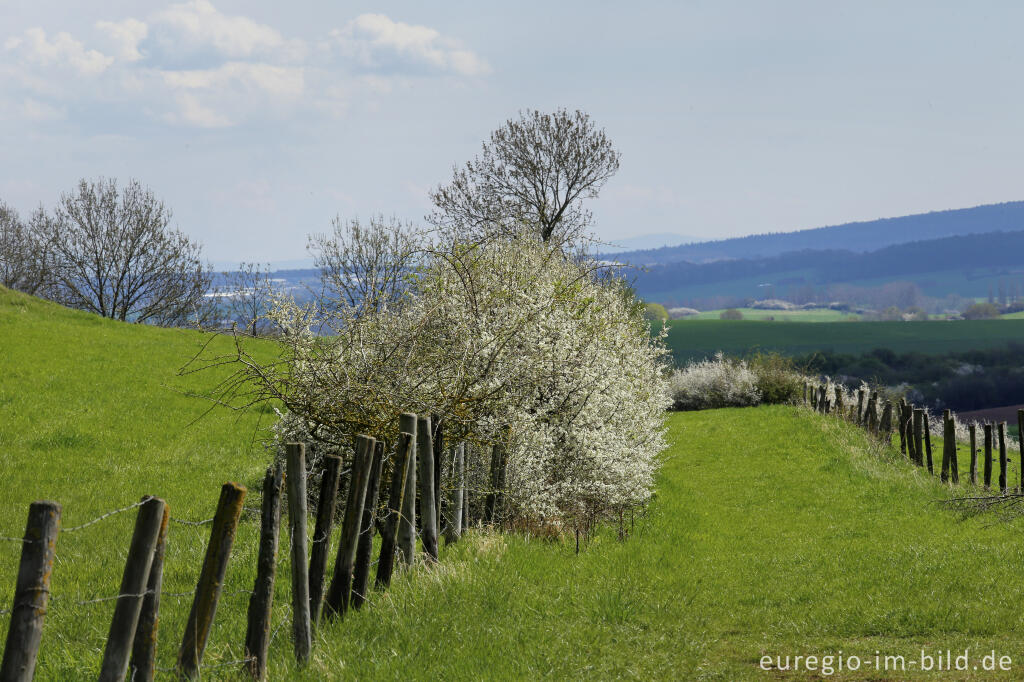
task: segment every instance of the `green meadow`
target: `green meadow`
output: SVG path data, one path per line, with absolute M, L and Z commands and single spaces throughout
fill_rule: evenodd
M 719 351 L 729 354 L 742 355 L 754 349 L 778 351 L 790 355 L 803 355 L 819 351 L 832 351 L 838 353 L 863 353 L 878 348 L 886 348 L 898 353 L 917 352 L 932 354 L 978 349 L 999 348 L 1024 337 L 1024 319 L 1010 319 L 909 322 L 792 322 L 784 323 L 748 320 L 673 320 L 668 323 L 668 344 L 677 362 L 708 357 Z
M 458 544 L 442 547 L 441 564 L 404 571 L 387 593 L 374 593 L 365 608 L 316 631 L 312 660 L 301 670 L 294 665 L 289 638 L 289 564 L 282 548 L 276 593 L 269 679 L 706 679 L 711 680 L 822 679 L 819 671 L 765 672 L 758 667 L 763 656 L 903 656 L 904 670 L 836 671 L 835 679 L 942 679 L 918 669 L 921 652 L 970 649 L 972 666 L 991 650 L 1012 658 L 1011 672 L 961 671 L 949 679 L 1019 679 L 1024 668 L 1024 591 L 1019 576 L 1024 557 L 1020 522 L 998 522 L 990 516 L 963 518 L 939 504 L 954 492 L 850 425 L 797 408 L 775 406 L 667 415 L 668 447 L 650 510 L 626 522 L 629 538 L 620 542 L 615 528 L 602 528 L 577 556 L 572 538 L 547 539 L 475 528 Z M 251 487 L 246 507 L 259 507 L 257 483 L 269 459 L 259 443 L 270 414 L 216 409 L 184 393 L 209 389 L 222 373 L 177 376 L 180 368 L 210 339 L 195 332 L 124 325 L 0 290 L 0 457 L 0 536 L 20 536 L 30 501 L 48 497 L 64 504 L 64 527 L 74 527 L 150 493 L 166 498 L 176 519 L 198 521 L 212 516 L 220 484 L 231 479 Z M 133 522 L 134 509 L 60 537 L 37 674 L 40 681 L 96 678 L 114 602 L 92 600 L 116 595 Z M 254 575 L 258 522 L 249 512 L 243 516 L 203 668 L 203 679 L 240 679 L 245 612 Z M 169 680 L 209 529 L 173 523 L 170 528 L 159 647 L 160 678 Z M 0 610 L 11 602 L 20 544 L 0 540 Z M 230 339 L 218 338 L 211 348 L 230 354 Z M 739 323 L 783 330 L 800 324 Z M 966 479 L 969 454 L 962 448 L 960 470 Z M 916 323 L 898 327 L 939 327 L 950 323 Z M 871 324 L 835 325 L 849 332 Z M 273 356 L 274 346 L 265 342 L 258 351 Z

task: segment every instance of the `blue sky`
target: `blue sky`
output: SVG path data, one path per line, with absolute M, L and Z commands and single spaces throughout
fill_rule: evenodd
M 332 216 L 362 217 L 381 212 L 417 222 L 429 209 L 427 191 L 450 176 L 452 165 L 470 158 L 490 131 L 522 108 L 581 108 L 605 128 L 622 152 L 622 168 L 593 205 L 598 235 L 608 240 L 667 231 L 709 239 L 1021 199 L 1024 157 L 1023 4 L 1004 2 L 521 2 L 366 3 L 193 0 L 186 2 L 7 0 L 0 4 L 0 198 L 24 212 L 41 203 L 48 206 L 81 177 L 139 178 L 174 209 L 176 226 L 201 240 L 213 261 L 303 259 L 307 233 L 328 230 Z

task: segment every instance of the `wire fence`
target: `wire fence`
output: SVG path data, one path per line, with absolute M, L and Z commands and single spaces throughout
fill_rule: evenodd
M 349 485 L 368 486 L 370 468 L 377 467 L 378 498 L 368 500 L 366 492 L 348 495 L 346 504 L 333 505 L 339 490 L 320 489 L 321 504 L 330 495 L 330 521 L 321 532 L 305 534 L 304 525 L 295 523 L 294 510 L 288 512 L 287 552 L 279 546 L 285 478 L 282 463 L 266 474 L 261 507 L 244 507 L 245 488 L 225 483 L 214 517 L 193 519 L 171 516 L 164 501 L 151 497 L 106 511 L 81 524 L 59 528 L 60 506 L 49 502 L 32 503 L 24 537 L 0 534 L 0 541 L 21 545 L 21 566 L 42 566 L 32 585 L 17 585 L 8 607 L 0 610 L 0 616 L 9 618 L 8 643 L 26 626 L 42 630 L 45 615 L 52 609 L 61 624 L 78 617 L 74 610 L 113 606 L 111 634 L 127 603 L 135 610 L 130 632 L 134 639 L 156 638 L 157 610 L 163 600 L 169 600 L 170 611 L 180 617 L 185 600 L 190 600 L 192 613 L 207 611 L 209 621 L 200 633 L 191 632 L 187 622 L 180 651 L 176 667 L 159 667 L 151 660 L 148 670 L 195 677 L 202 673 L 243 666 L 259 680 L 266 672 L 267 651 L 289 623 L 293 633 L 309 627 L 310 610 L 319 613 L 292 591 L 290 613 L 284 603 L 271 607 L 278 572 L 289 572 L 294 583 L 297 567 L 294 549 L 301 533 L 302 546 L 318 545 L 329 557 L 333 537 L 337 537 L 337 562 L 348 561 L 346 568 L 299 577 L 308 585 L 311 580 L 327 581 L 332 574 L 330 590 L 315 590 L 325 605 L 324 615 L 328 618 L 365 603 L 372 587 L 387 589 L 395 562 L 421 566 L 436 561 L 438 527 L 414 522 L 401 514 L 401 500 L 392 500 L 381 510 L 380 495 L 387 497 L 390 489 L 405 490 L 404 479 L 386 486 L 381 481 L 384 458 L 371 445 L 362 459 L 357 459 L 341 473 L 349 474 Z M 114 594 L 52 594 L 50 582 L 52 574 L 60 585 L 61 566 L 53 570 L 59 538 L 86 530 L 134 510 L 138 514 L 125 564 L 121 590 Z M 162 589 L 164 546 L 176 536 L 168 525 L 195 529 L 210 528 L 208 544 L 196 577 L 196 588 L 185 592 Z M 217 600 L 234 597 L 248 597 L 247 628 L 272 633 L 261 642 L 246 641 L 242 657 L 230 643 L 220 642 L 205 665 L 202 660 Z M 254 581 L 249 571 L 234 573 L 254 582 L 250 586 L 224 584 L 238 524 L 243 515 L 260 523 L 259 554 Z M 435 554 L 422 560 L 405 553 L 397 544 L 400 527 L 408 525 L 412 537 L 420 540 L 427 554 L 432 540 Z M 369 551 L 356 553 L 355 545 L 368 542 L 376 532 L 388 533 L 391 551 L 373 558 Z M 50 505 L 56 517 L 50 529 L 33 527 L 33 511 L 37 505 Z M 144 516 L 152 511 L 157 503 L 165 521 L 153 525 L 152 537 L 145 544 Z M 415 451 L 408 441 L 408 466 L 392 471 L 392 478 L 415 468 Z M 434 486 L 417 486 L 420 498 L 443 491 L 439 477 Z M 35 668 L 39 642 L 37 637 L 32 651 L 18 650 L 30 660 L 29 671 Z M 341 602 L 337 600 L 334 582 L 340 574 L 355 582 L 341 585 Z M 136 589 L 124 590 L 129 574 L 146 578 Z M 131 680 L 153 679 L 136 668 L 130 668 Z M 309 521 L 304 494 L 297 513 Z M 113 647 L 109 639 L 104 650 L 104 666 Z M 420 503 L 434 509 L 438 500 L 420 499 Z M 367 575 L 376 567 L 378 580 L 371 584 Z M 297 658 L 302 659 L 299 642 L 292 636 Z M 289 507 L 299 496 L 288 489 Z M 143 621 L 151 623 L 152 631 L 141 631 Z M 176 565 L 174 575 L 180 580 L 182 566 Z M 82 617 L 95 618 L 94 612 L 84 610 Z M 163 617 L 164 622 L 176 623 L 179 619 Z M 273 550 L 274 555 L 268 564 L 265 555 Z M 5 660 L 11 652 L 9 644 L 4 651 Z M 388 461 L 394 462 L 395 453 L 387 454 Z M 163 646 L 164 655 L 174 647 Z M 173 635 L 163 632 L 161 640 Z M 463 491 L 470 487 L 462 480 Z

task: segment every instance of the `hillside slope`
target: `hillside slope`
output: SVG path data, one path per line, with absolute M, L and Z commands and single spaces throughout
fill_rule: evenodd
M 668 415 L 669 441 L 656 499 L 647 514 L 624 522 L 633 534 L 620 543 L 613 528 L 602 529 L 577 557 L 571 538 L 548 540 L 478 530 L 443 551 L 440 566 L 404 573 L 386 594 L 373 594 L 367 607 L 318 630 L 309 667 L 297 671 L 288 640 L 289 565 L 282 556 L 278 575 L 270 679 L 766 679 L 756 665 L 762 655 L 836 652 L 870 657 L 876 650 L 915 658 L 922 647 L 996 651 L 1024 662 L 1024 613 L 1019 609 L 1020 524 L 1000 525 L 986 518 L 962 521 L 933 503 L 948 494 L 935 480 L 873 448 L 859 429 L 795 408 L 770 407 Z M 197 349 L 198 334 L 111 323 L 0 290 L 0 374 L 1 536 L 20 535 L 28 501 L 45 495 L 65 503 L 65 526 L 77 525 L 153 491 L 169 499 L 173 517 L 195 521 L 211 516 L 219 483 L 232 478 L 249 484 L 261 471 L 264 456 L 248 446 L 259 415 L 212 414 L 189 429 L 184 428 L 205 406 L 171 390 L 184 388 L 174 373 Z M 37 680 L 95 679 L 114 602 L 92 600 L 116 593 L 133 519 L 130 511 L 60 537 Z M 236 679 L 255 554 L 257 523 L 247 515 L 241 525 L 206 658 L 203 679 Z M 158 666 L 172 668 L 208 529 L 171 524 Z M 10 603 L 19 543 L 0 542 L 0 609 Z M 853 675 L 857 678 L 907 679 L 906 671 Z

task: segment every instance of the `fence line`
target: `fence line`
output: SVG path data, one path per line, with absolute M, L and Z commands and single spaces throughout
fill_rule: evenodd
M 239 666 L 257 680 L 265 679 L 265 654 L 260 666 L 255 665 L 259 653 L 248 649 L 248 632 L 244 657 L 203 665 L 202 657 L 218 598 L 226 596 L 250 596 L 250 611 L 260 586 L 225 590 L 223 584 L 238 522 L 243 512 L 259 520 L 262 509 L 242 506 L 246 489 L 234 484 L 224 484 L 216 516 L 207 519 L 192 520 L 166 515 L 160 541 L 144 544 L 141 536 L 133 538 L 120 591 L 115 595 L 82 597 L 59 594 L 52 597 L 48 571 L 45 584 L 34 584 L 27 593 L 20 583 L 9 608 L 0 609 L 0 616 L 10 617 L 12 630 L 19 615 L 33 611 L 25 646 L 19 643 L 17 652 L 11 651 L 10 637 L 3 656 L 31 658 L 32 668 L 27 677 L 8 678 L 0 674 L 0 680 L 32 678 L 47 604 L 62 612 L 69 607 L 83 607 L 112 603 L 116 605 L 105 652 L 101 679 L 151 680 L 154 671 L 173 673 L 182 678 L 198 678 L 203 671 Z M 334 541 L 337 550 L 330 593 L 334 591 L 328 608 L 332 614 L 344 615 L 350 599 L 355 603 L 364 601 L 373 590 L 386 591 L 388 580 L 382 581 L 379 572 L 376 586 L 367 587 L 369 569 L 387 565 L 388 573 L 401 551 L 394 539 L 408 502 L 402 499 L 409 488 L 406 474 L 414 469 L 416 442 L 409 437 L 391 445 L 398 453 L 376 451 L 375 439 L 360 435 L 355 465 L 342 470 L 337 462 L 332 462 L 340 477 L 348 473 L 350 491 L 343 514 L 341 499 L 336 506 L 344 519 L 339 538 Z M 207 550 L 196 588 L 185 593 L 160 590 L 163 562 L 163 539 L 167 522 L 190 528 L 211 527 Z M 179 600 L 191 597 L 193 602 L 175 668 L 156 667 L 151 659 L 137 663 L 134 656 L 141 636 L 152 638 L 150 649 L 155 651 L 159 603 L 164 598 Z M 157 498 L 145 497 L 140 501 L 105 512 L 84 523 L 63 529 L 56 527 L 50 538 L 32 534 L 28 528 L 24 537 L 0 536 L 0 542 L 20 543 L 23 561 L 53 560 L 58 536 L 80 531 L 137 508 L 140 516 L 136 521 L 136 536 L 148 502 Z M 476 487 L 463 478 L 454 485 L 441 485 L 442 467 L 422 468 L 426 479 L 412 491 L 428 497 L 427 505 L 437 505 L 436 493 L 458 490 L 492 495 L 495 491 Z M 290 624 L 308 632 L 308 616 L 301 614 L 298 622 L 293 608 L 278 617 L 271 633 L 271 600 L 263 605 L 267 647 L 274 644 L 280 631 Z M 327 511 L 334 511 L 326 498 L 321 527 L 311 540 L 325 555 L 332 542 L 332 526 Z M 356 555 L 357 545 L 372 546 L 372 535 L 378 531 L 390 536 L 389 550 L 373 559 Z M 289 561 L 294 575 L 297 550 L 294 533 L 289 533 L 289 551 L 278 553 L 276 540 L 273 544 L 273 566 Z M 387 486 L 382 479 L 370 486 L 371 460 L 376 471 L 385 470 L 385 463 L 392 465 Z M 421 518 L 435 544 L 440 529 L 434 514 Z M 376 517 L 381 498 L 391 491 L 390 507 L 380 521 Z M 309 576 L 305 586 L 291 586 L 309 607 Z M 309 656 L 312 638 L 305 647 L 300 642 L 295 652 L 300 662 Z M 413 537 L 424 534 L 423 525 L 410 522 Z M 265 543 L 264 534 L 275 529 L 264 521 L 259 542 Z M 483 507 L 478 506 L 473 512 L 474 522 L 482 519 Z M 432 561 L 416 561 L 411 565 L 428 567 Z M 436 545 L 425 549 L 435 561 Z M 298 479 L 319 474 L 303 470 Z M 137 585 L 146 589 L 125 589 L 125 584 Z M 302 516 L 307 516 L 303 505 L 296 505 Z M 353 584 L 354 568 L 359 582 Z M 143 636 L 142 620 L 148 629 Z M 59 510 L 59 504 L 46 503 Z M 415 414 L 402 417 L 416 419 Z M 402 464 L 395 470 L 396 460 Z

